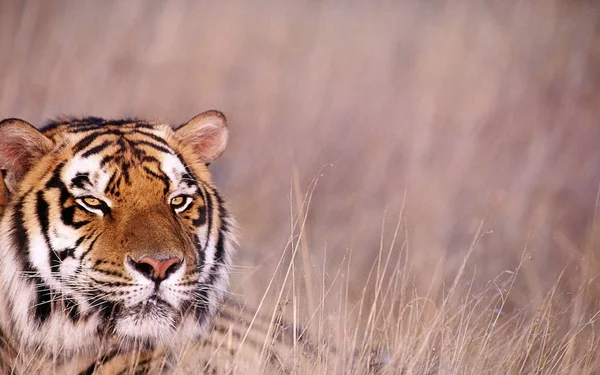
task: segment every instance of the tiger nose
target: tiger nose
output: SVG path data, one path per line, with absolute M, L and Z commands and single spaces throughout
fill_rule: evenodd
M 181 259 L 177 257 L 173 257 L 162 259 L 145 256 L 135 261 L 130 258 L 128 259 L 132 262 L 135 269 L 151 280 L 159 282 L 164 280 L 177 270 L 179 269 L 182 263 Z

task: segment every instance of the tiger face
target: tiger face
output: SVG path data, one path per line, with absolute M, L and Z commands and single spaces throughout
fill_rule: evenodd
M 96 347 L 105 337 L 113 337 L 120 346 L 140 346 L 173 345 L 184 340 L 200 337 L 205 331 L 225 292 L 233 246 L 232 221 L 212 181 L 207 165 L 224 151 L 228 134 L 224 116 L 215 110 L 198 115 L 176 131 L 167 125 L 134 120 L 108 121 L 96 118 L 73 119 L 52 123 L 40 131 L 21 120 L 6 120 L 0 123 L 0 167 L 5 169 L 10 199 L 0 225 L 0 291 L 7 306 L 0 306 L 9 323 L 3 327 L 29 345 L 46 346 L 65 351 Z

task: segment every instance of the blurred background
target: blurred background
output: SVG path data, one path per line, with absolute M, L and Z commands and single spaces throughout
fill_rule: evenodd
M 231 290 L 252 305 L 258 303 L 281 258 L 292 259 L 289 239 L 300 239 L 301 250 L 296 257 L 298 287 L 319 290 L 337 275 L 343 286 L 331 293 L 345 293 L 351 304 L 361 299 L 372 265 L 377 263 L 381 247 L 386 258 L 398 222 L 400 229 L 390 257 L 409 273 L 415 290 L 436 295 L 453 280 L 470 247 L 473 251 L 466 268 L 474 290 L 507 271 L 520 273 L 510 297 L 514 305 L 529 301 L 557 286 L 566 297 L 582 282 L 594 289 L 600 284 L 596 213 L 600 179 L 600 3 L 591 1 L 270 1 L 0 1 L 0 116 L 18 117 L 38 125 L 58 115 L 134 116 L 178 125 L 206 109 L 219 109 L 228 116 L 232 138 L 225 155 L 210 167 L 240 225 L 241 238 Z M 292 230 L 292 221 L 306 214 L 306 227 Z M 298 206 L 310 196 L 308 211 Z

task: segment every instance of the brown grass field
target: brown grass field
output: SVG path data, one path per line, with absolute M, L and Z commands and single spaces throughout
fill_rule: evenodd
M 280 308 L 289 320 L 305 325 L 316 345 L 337 347 L 336 373 L 352 373 L 349 355 L 364 361 L 380 361 L 386 374 L 600 374 L 600 2 L 579 0 L 507 1 L 177 1 L 0 1 L 0 117 L 19 117 L 36 124 L 59 115 L 136 116 L 178 124 L 206 109 L 220 109 L 228 116 L 232 135 L 226 154 L 211 167 L 239 223 L 241 244 L 233 270 L 232 295 L 267 314 Z

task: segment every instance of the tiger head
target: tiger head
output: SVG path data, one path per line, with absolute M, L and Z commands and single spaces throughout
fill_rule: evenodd
M 206 167 L 224 151 L 228 136 L 225 117 L 218 111 L 208 111 L 197 116 L 175 131 L 168 125 L 131 119 L 110 121 L 98 118 L 68 119 L 51 123 L 39 130 L 22 120 L 10 119 L 0 122 L 0 168 L 4 169 L 9 201 L 0 224 L 0 319 L 3 330 L 16 337 L 24 344 L 64 351 L 93 348 L 109 336 L 122 346 L 135 345 L 149 346 L 168 345 L 203 335 L 226 290 L 229 266 L 234 244 L 231 219 Z

